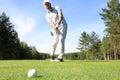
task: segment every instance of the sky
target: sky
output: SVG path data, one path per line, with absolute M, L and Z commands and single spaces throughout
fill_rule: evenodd
M 11 23 L 15 25 L 14 28 L 18 33 L 18 36 L 20 40 L 25 42 L 29 45 L 31 46 L 35 46 L 36 48 L 39 52 L 43 52 L 50 53 L 51 49 L 52 41 L 52 37 L 50 34 L 51 28 L 48 24 L 45 18 L 46 13 L 47 11 L 45 8 L 44 3 L 43 5 L 44 0 L 0 0 L 0 14 L 3 12 L 5 12 L 8 17 L 10 17 L 10 19 Z M 64 17 L 66 20 L 68 24 L 68 30 L 66 40 L 65 42 L 66 46 L 65 52 L 67 53 L 72 52 L 77 52 L 78 43 L 78 39 L 80 38 L 82 32 L 84 32 L 84 31 L 90 34 L 93 31 L 97 33 L 102 40 L 102 38 L 104 35 L 105 34 L 104 31 L 106 27 L 105 26 L 104 22 L 99 14 L 102 13 L 102 8 L 107 8 L 107 2 L 110 0 L 50 0 L 50 3 L 51 1 L 53 7 L 58 5 L 62 9 Z M 56 52 L 57 53 L 59 53 L 59 49 L 60 45 L 58 45 Z

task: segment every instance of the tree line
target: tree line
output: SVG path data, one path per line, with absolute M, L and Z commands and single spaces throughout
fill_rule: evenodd
M 18 33 L 15 31 L 14 26 L 11 22 L 10 23 L 9 17 L 6 16 L 5 12 L 3 12 L 0 16 L 0 58 L 1 60 L 8 59 L 45 59 L 49 57 L 50 56 L 46 53 L 42 53 L 41 51 L 41 53 L 37 51 L 37 49 L 33 46 L 27 46 L 29 45 L 25 42 L 21 41 L 20 40 L 18 37 Z
M 113 59 L 115 60 L 120 59 L 120 5 L 119 0 L 111 0 L 107 2 L 107 8 L 102 8 L 102 13 L 100 13 L 101 18 L 104 22 L 106 26 L 105 31 L 104 29 L 105 33 L 105 34 L 103 38 L 101 40 L 99 37 L 95 32 L 93 32 L 90 34 L 89 34 L 85 32 L 82 33 L 79 39 L 78 44 L 78 48 L 76 48 L 80 51 L 79 52 L 71 53 L 65 55 L 65 58 L 70 59 L 83 59 L 92 60 L 90 59 L 94 60 L 98 59 L 102 60 L 100 59 L 109 60 Z

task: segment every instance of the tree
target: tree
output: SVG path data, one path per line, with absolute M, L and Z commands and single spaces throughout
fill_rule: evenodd
M 81 36 L 78 43 L 78 48 L 76 49 L 81 50 L 79 51 L 83 53 L 86 54 L 86 58 L 88 59 L 88 52 L 90 44 L 89 43 L 90 41 L 89 34 L 86 33 L 86 32 L 82 32 L 84 33 L 81 33 Z
M 100 13 L 101 16 L 104 21 L 106 26 L 106 30 L 105 31 L 109 34 L 111 39 L 110 38 L 113 49 L 114 53 L 114 59 L 118 59 L 119 50 L 120 40 L 120 7 L 119 0 L 110 0 L 107 4 L 108 8 L 104 8 L 102 9 L 103 13 Z
M 33 59 L 40 59 L 40 55 L 36 48 L 37 47 L 32 46 L 30 47 L 32 50 L 32 55 Z
M 4 12 L 3 12 L 1 16 L 0 17 L 0 59 L 11 59 L 15 56 L 15 52 L 19 45 L 19 41 L 20 43 L 17 32 L 14 30 L 14 25 L 12 25 L 12 24 L 9 20 L 9 16 L 8 18 Z
M 28 45 L 26 42 L 20 42 L 20 43 L 19 56 L 18 54 L 19 58 L 20 59 L 32 59 L 32 50 Z
M 113 51 L 110 38 L 109 35 L 105 35 L 107 36 L 103 37 L 100 48 L 100 50 L 104 57 L 104 60 L 110 60 L 112 57 L 111 53 L 113 52 Z
M 89 47 L 89 36 L 86 32 L 82 32 L 84 33 L 81 33 L 81 36 L 78 43 L 78 48 L 77 49 L 81 51 L 87 50 Z
M 19 40 L 17 32 L 14 30 L 14 25 L 10 22 L 9 17 L 8 18 L 4 12 L 3 12 L 1 16 L 0 17 L 0 59 L 44 59 L 48 58 L 48 54 L 41 53 L 41 54 L 37 51 L 35 47 L 30 46 L 29 47 L 27 43 L 23 41 L 24 42 L 20 42 L 20 40 Z
M 99 55 L 100 50 L 100 46 L 101 42 L 99 37 L 98 34 L 97 34 L 94 32 L 92 32 L 90 36 L 90 41 L 89 39 L 90 43 L 89 41 L 90 46 L 89 51 L 91 52 L 92 56 L 91 55 L 92 59 L 96 58 L 94 59 L 99 59 L 99 57 L 100 53 Z
M 95 58 L 93 57 L 98 58 L 99 53 L 98 55 L 99 51 L 100 53 L 100 44 L 101 42 L 98 35 L 94 32 L 93 31 L 90 35 L 85 32 L 84 31 L 81 35 L 81 36 L 78 43 L 78 48 L 76 49 L 81 50 L 79 51 L 86 54 L 86 57 L 87 59 L 91 57 L 91 59 Z

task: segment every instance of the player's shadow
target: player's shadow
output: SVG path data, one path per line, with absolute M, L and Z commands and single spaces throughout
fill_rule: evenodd
M 42 75 L 38 75 L 38 76 L 35 77 L 37 78 L 42 78 L 43 76 Z

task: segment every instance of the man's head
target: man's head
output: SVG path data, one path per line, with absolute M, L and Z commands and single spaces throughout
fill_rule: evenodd
M 48 0 L 44 0 L 44 5 L 48 3 L 50 3 L 50 1 Z
M 51 4 L 49 0 L 44 0 L 44 4 L 46 9 L 49 11 L 51 11 L 52 7 L 51 8 Z

